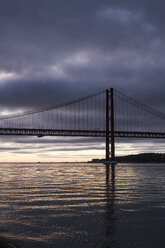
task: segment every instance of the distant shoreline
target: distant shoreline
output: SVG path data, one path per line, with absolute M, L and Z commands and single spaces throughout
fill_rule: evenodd
M 117 163 L 165 163 L 165 153 L 140 153 L 142 154 L 138 154 L 132 155 L 134 154 L 122 156 L 117 156 L 115 159 Z M 49 164 L 53 164 L 66 163 L 64 164 L 72 163 L 76 164 L 81 163 L 104 163 L 105 161 L 105 159 L 101 159 L 97 158 L 98 159 L 93 159 L 89 161 L 73 161 L 67 162 L 69 161 L 57 162 L 53 161 L 49 162 L 48 161 L 42 162 L 39 161 L 35 162 L 10 162 L 1 162 L 0 160 L 0 164 L 9 164 L 11 163 L 16 164 L 20 163 L 21 164 L 43 164 L 47 163 Z
M 144 153 L 140 154 L 132 155 L 121 156 L 117 156 L 115 160 L 119 163 L 165 163 L 165 153 Z M 99 159 L 93 159 L 90 161 L 87 162 L 89 163 L 104 163 L 105 161 L 105 159 L 101 159 L 97 158 Z

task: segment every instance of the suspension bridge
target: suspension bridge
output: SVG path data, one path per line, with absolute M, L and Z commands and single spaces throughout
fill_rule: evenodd
M 165 138 L 165 114 L 155 110 L 131 98 L 124 95 L 118 91 L 112 88 L 69 102 L 25 112 L 11 115 L 4 115 L 0 116 L 0 135 L 29 135 L 41 137 L 46 136 L 75 136 L 98 137 L 105 137 L 106 149 L 106 159 L 107 163 L 115 161 L 115 138 L 155 138 L 159 139 Z

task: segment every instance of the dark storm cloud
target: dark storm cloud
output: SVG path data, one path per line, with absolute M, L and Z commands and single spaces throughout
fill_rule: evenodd
M 40 79 L 42 80 L 36 79 L 31 80 L 23 79 L 10 82 L 7 82 L 0 85 L 1 97 L 0 103 L 1 107 L 8 107 L 9 109 L 20 108 L 27 108 L 34 109 L 34 108 L 52 105 L 66 101 L 66 94 L 68 94 L 67 100 L 71 100 L 76 97 L 77 97 L 77 95 L 73 93 L 72 84 L 69 82 L 59 80 L 55 82 L 51 79 Z M 79 95 L 80 97 L 80 92 Z
M 145 102 L 163 110 L 162 102 L 165 90 L 164 82 L 165 78 L 164 67 L 164 32 L 162 28 L 164 20 L 164 13 L 163 8 L 165 4 L 161 1 L 152 2 L 148 0 L 144 1 L 89 1 L 73 0 L 69 1 L 23 0 L 0 0 L 0 31 L 1 35 L 0 48 L 0 71 L 6 74 L 6 78 L 0 81 L 4 82 L 0 86 L 0 102 L 2 106 L 22 106 L 29 107 L 41 105 L 46 105 L 58 101 L 63 101 L 63 95 L 72 97 L 79 96 L 102 89 L 112 85 L 117 88 Z M 156 89 L 158 102 L 152 99 Z M 15 76 L 8 78 L 8 73 L 13 73 Z

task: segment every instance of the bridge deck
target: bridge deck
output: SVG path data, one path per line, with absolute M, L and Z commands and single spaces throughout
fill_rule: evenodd
M 64 130 L 44 129 L 23 129 L 15 128 L 17 129 L 11 128 L 0 128 L 0 135 L 17 135 L 36 136 L 40 137 L 47 136 L 72 136 L 91 137 L 106 137 L 106 131 L 94 130 Z M 157 132 L 137 132 L 119 131 L 114 131 L 115 137 L 122 138 L 165 138 L 165 133 Z

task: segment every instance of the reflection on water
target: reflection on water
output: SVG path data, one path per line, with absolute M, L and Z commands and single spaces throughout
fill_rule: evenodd
M 115 216 L 115 166 L 113 165 L 111 166 L 107 165 L 105 166 L 106 170 L 106 195 L 105 215 L 105 224 L 106 228 L 105 232 L 106 238 L 106 242 L 107 248 L 111 243 L 111 246 L 112 248 L 115 243 L 115 241 L 112 234 L 115 234 L 116 229 L 115 226 L 116 219 Z
M 165 225 L 165 164 L 119 164 L 114 167 L 110 167 L 100 164 L 41 164 L 0 164 L 0 184 L 1 188 L 0 195 L 0 236 L 12 241 L 20 247 L 28 248 L 35 247 L 81 247 L 111 248 L 140 247 L 164 247 L 165 243 L 164 233 Z

